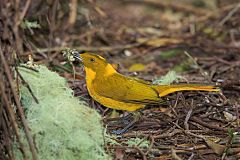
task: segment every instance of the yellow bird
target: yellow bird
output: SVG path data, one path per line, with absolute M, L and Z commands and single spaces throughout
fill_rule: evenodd
M 79 54 L 78 52 L 74 52 L 73 57 L 83 62 L 86 74 L 86 78 L 87 88 L 89 93 L 92 98 L 106 107 L 119 110 L 134 111 L 144 107 L 150 104 L 156 105 L 157 104 L 163 103 L 162 97 L 174 92 L 180 91 L 191 90 L 204 91 L 213 92 L 217 92 L 220 90 L 214 86 L 209 85 L 193 84 L 166 85 L 154 85 L 146 81 L 132 77 L 126 76 L 117 72 L 112 65 L 107 62 L 104 58 L 96 54 L 86 52 Z

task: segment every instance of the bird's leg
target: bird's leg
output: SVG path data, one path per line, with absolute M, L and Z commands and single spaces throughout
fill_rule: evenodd
M 121 117 L 112 119 L 111 121 L 114 121 L 109 124 L 113 125 L 118 125 L 123 123 L 124 124 L 129 124 L 129 122 L 134 114 L 133 113 L 129 113 L 128 115 Z
M 119 118 L 118 121 L 125 124 L 129 124 L 129 122 L 134 115 L 133 113 L 130 113 L 127 115 Z
M 129 123 L 124 128 L 120 130 L 115 130 L 110 133 L 121 135 L 119 134 L 122 134 L 126 132 L 134 127 L 134 123 L 135 125 L 137 121 L 138 122 L 141 116 L 141 113 L 139 112 L 135 112 L 131 114 L 133 114 L 133 120 Z

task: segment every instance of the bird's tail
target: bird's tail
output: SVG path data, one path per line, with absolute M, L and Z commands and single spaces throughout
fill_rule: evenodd
M 159 85 L 153 86 L 158 92 L 160 97 L 165 96 L 171 93 L 179 91 L 203 91 L 214 92 L 218 92 L 221 90 L 218 87 L 209 85 L 195 84 L 179 84 L 177 85 Z

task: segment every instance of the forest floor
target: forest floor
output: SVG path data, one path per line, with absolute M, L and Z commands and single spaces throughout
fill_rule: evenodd
M 236 159 L 240 158 L 240 119 L 239 115 L 240 103 L 240 82 L 239 78 L 240 72 L 240 3 L 236 0 L 225 1 L 221 0 L 183 1 L 173 0 L 169 1 L 149 0 L 125 0 L 119 1 L 107 0 L 96 2 L 89 0 L 80 4 L 78 9 L 79 15 L 75 16 L 76 10 L 70 8 L 70 14 L 77 19 L 71 18 L 65 11 L 64 5 L 57 6 L 57 2 L 44 8 L 40 1 L 31 6 L 26 14 L 27 19 L 38 19 L 41 29 L 35 23 L 24 21 L 25 28 L 20 32 L 21 36 L 15 39 L 17 44 L 24 43 L 23 47 L 17 46 L 22 51 L 18 58 L 26 62 L 30 52 L 35 62 L 40 64 L 44 63 L 50 68 L 58 72 L 67 79 L 76 96 L 87 101 L 91 107 L 97 110 L 103 116 L 103 122 L 108 134 L 115 130 L 122 129 L 126 124 L 111 125 L 112 119 L 128 114 L 124 111 L 114 111 L 94 101 L 87 92 L 83 67 L 76 66 L 76 79 L 74 79 L 72 68 L 60 53 L 61 49 L 66 47 L 89 51 L 99 54 L 105 58 L 112 64 L 117 66 L 119 72 L 126 75 L 133 76 L 152 82 L 157 82 L 170 71 L 174 71 L 174 83 L 193 83 L 218 85 L 221 89 L 221 93 L 212 93 L 196 91 L 178 92 L 164 97 L 168 104 L 156 106 L 148 106 L 141 110 L 142 114 L 140 120 L 124 134 L 113 136 L 118 144 L 110 143 L 105 144 L 106 151 L 111 152 L 116 159 L 156 159 L 160 160 L 171 159 Z M 134 138 L 140 140 L 137 145 L 129 145 L 128 141 Z M 1 21 L 1 23 L 8 23 L 11 27 L 11 21 Z M 4 31 L 5 37 L 9 37 Z
M 124 74 L 138 77 L 146 80 L 153 81 L 158 79 L 169 71 L 175 71 L 179 75 L 178 82 L 191 83 L 213 83 L 219 85 L 222 90 L 221 94 L 201 92 L 181 92 L 172 94 L 166 97 L 169 105 L 163 106 L 149 106 L 142 110 L 143 115 L 139 121 L 127 133 L 117 136 L 116 140 L 123 145 L 107 144 L 106 148 L 115 152 L 114 156 L 118 159 L 152 159 L 150 158 L 162 159 L 237 159 L 240 150 L 239 141 L 239 93 L 240 54 L 239 20 L 240 11 L 235 11 L 237 5 L 233 3 L 223 4 L 218 7 L 212 4 L 207 5 L 202 8 L 189 3 L 167 3 L 160 1 L 146 1 L 141 2 L 137 1 L 125 1 L 121 2 L 113 1 L 106 1 L 98 6 L 97 11 L 100 18 L 89 25 L 94 27 L 81 37 L 81 42 L 88 46 L 100 46 L 99 53 L 112 63 L 119 66 L 118 71 Z M 86 96 L 93 108 L 97 109 L 105 118 L 104 122 L 108 127 L 109 132 L 115 130 L 124 128 L 125 124 L 113 125 L 109 124 L 112 117 L 116 116 L 112 114 L 112 110 L 104 107 L 94 101 L 88 96 L 84 81 L 80 80 L 71 87 L 76 91 L 76 96 Z M 150 142 L 148 148 L 142 148 L 138 146 L 129 147 L 128 145 L 124 144 L 128 139 L 137 137 Z M 118 112 L 117 116 L 122 115 L 125 112 Z M 95 50 L 93 47 L 88 50 Z

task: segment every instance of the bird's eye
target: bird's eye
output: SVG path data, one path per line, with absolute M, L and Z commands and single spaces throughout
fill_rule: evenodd
M 95 59 L 93 58 L 90 59 L 91 62 L 95 62 Z

